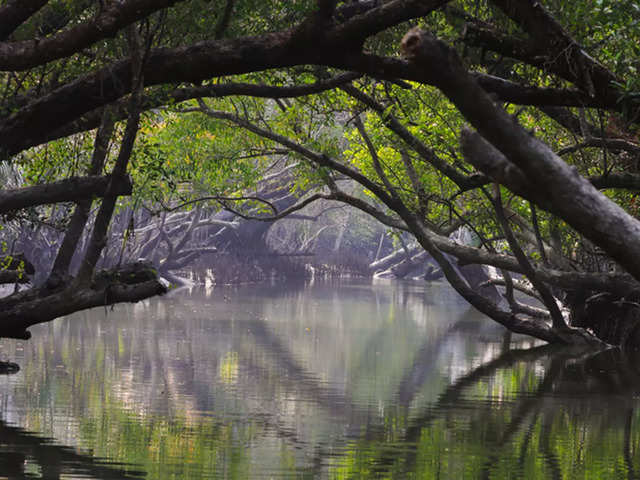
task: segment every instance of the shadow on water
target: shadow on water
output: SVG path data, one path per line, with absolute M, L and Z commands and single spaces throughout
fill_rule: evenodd
M 54 444 L 52 439 L 45 438 L 19 428 L 10 426 L 4 422 L 0 422 L 0 478 L 7 478 L 13 480 L 38 478 L 59 479 L 66 475 L 71 475 L 88 479 L 121 480 L 138 479 L 144 477 L 144 472 L 95 458 L 90 455 L 79 454 L 71 448 Z
M 0 474 L 11 471 L 12 478 L 32 478 L 36 470 L 45 478 L 136 478 L 144 474 L 148 478 L 483 478 L 635 478 L 640 471 L 640 371 L 638 361 L 613 350 L 590 355 L 546 346 L 532 347 L 531 341 L 509 336 L 460 304 L 443 287 L 347 285 L 306 287 L 221 290 L 214 294 L 185 292 L 108 314 L 100 311 L 43 328 L 23 350 L 3 351 L 3 355 L 22 356 L 23 370 L 0 388 L 4 419 L 0 424 Z M 63 447 L 45 436 L 62 439 Z

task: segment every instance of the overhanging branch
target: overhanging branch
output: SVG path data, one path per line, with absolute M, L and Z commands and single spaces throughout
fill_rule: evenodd
M 9 190 L 0 190 L 0 214 L 5 214 L 14 211 L 40 205 L 64 202 L 71 202 L 103 196 L 111 179 L 111 176 L 89 176 L 85 177 L 73 177 L 56 182 Z M 130 195 L 133 191 L 130 177 L 121 177 L 114 180 L 114 187 L 117 195 Z

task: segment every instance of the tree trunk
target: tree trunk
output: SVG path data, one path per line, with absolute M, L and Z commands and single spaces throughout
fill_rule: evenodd
M 617 345 L 629 350 L 635 350 L 640 349 L 640 305 L 638 296 L 626 298 L 607 293 L 593 294 L 593 292 L 573 292 L 565 299 L 571 310 L 570 320 L 572 326 L 584 328 L 590 330 L 599 338 L 612 345 Z

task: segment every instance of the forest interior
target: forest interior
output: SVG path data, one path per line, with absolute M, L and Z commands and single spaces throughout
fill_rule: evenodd
M 284 275 L 354 271 L 435 279 L 438 272 L 471 306 L 513 332 L 564 345 L 640 347 L 640 141 L 640 7 L 638 2 L 501 0 L 269 0 L 0 0 L 0 239 L 2 243 L 0 278 L 8 293 L 0 299 L 0 337 L 29 339 L 29 327 L 92 307 L 139 301 L 163 293 L 187 270 L 206 261 L 215 281 L 247 281 L 285 267 Z

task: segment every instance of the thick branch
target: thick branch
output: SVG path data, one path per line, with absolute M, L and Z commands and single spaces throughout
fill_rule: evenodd
M 47 204 L 62 202 L 71 202 L 103 196 L 111 179 L 111 176 L 89 176 L 85 177 L 73 177 L 56 182 L 10 190 L 0 190 L 0 214 L 4 214 L 21 209 Z M 132 182 L 127 176 L 114 180 L 115 192 L 119 195 L 130 195 L 132 191 Z
M 0 314 L 0 337 L 29 338 L 31 334 L 25 330 L 32 325 L 49 321 L 74 312 L 98 306 L 124 302 L 136 302 L 166 292 L 166 287 L 156 279 L 154 271 L 147 265 L 134 264 L 115 271 L 105 272 L 89 287 L 74 283 L 65 289 L 49 292 L 45 286 L 37 294 L 25 298 L 25 301 L 20 301 L 7 304 Z M 135 271 L 137 276 L 132 278 L 131 271 Z M 6 301 L 11 301 L 9 296 Z
M 635 191 L 640 191 L 640 175 L 628 173 L 614 174 L 613 173 L 590 178 L 591 183 L 598 189 L 625 189 Z
M 122 2 L 109 2 L 98 16 L 54 36 L 25 41 L 8 43 L 0 43 L 0 71 L 22 71 L 71 55 L 80 51 L 101 39 L 112 37 L 122 28 L 148 16 L 154 12 L 167 7 L 181 0 L 129 0 Z
M 530 105 L 540 107 L 558 107 L 567 106 L 601 108 L 616 108 L 616 104 L 600 98 L 594 98 L 579 90 L 555 88 L 544 88 L 521 84 L 492 75 L 474 72 L 472 75 L 483 89 L 497 96 L 501 101 L 524 105 Z
M 9 0 L 5 5 L 0 8 L 0 41 L 4 41 L 25 21 L 50 1 L 48 0 Z
M 619 93 L 613 83 L 619 81 L 611 72 L 584 51 L 580 45 L 575 41 L 549 13 L 540 2 L 533 0 L 492 0 L 504 13 L 515 21 L 530 36 L 540 52 L 544 52 L 544 55 L 517 55 L 517 52 L 511 52 L 515 57 L 549 72 L 555 73 L 577 85 L 591 97 L 598 98 L 609 104 L 617 101 Z
M 140 108 L 145 111 L 167 105 L 171 105 L 195 98 L 220 98 L 237 95 L 250 96 L 260 98 L 291 98 L 320 93 L 350 82 L 360 77 L 360 74 L 348 72 L 326 80 L 322 80 L 311 84 L 282 87 L 261 84 L 239 83 L 228 83 L 183 87 L 167 92 L 161 88 L 149 90 L 142 98 Z M 99 124 L 102 116 L 103 108 L 99 108 L 58 129 L 42 132 L 41 136 L 32 137 L 20 148 L 24 148 L 96 128 Z M 126 107 L 127 99 L 114 102 L 111 106 L 115 119 L 124 119 L 127 115 Z
M 569 108 L 552 106 L 541 106 L 540 109 L 543 113 L 576 136 L 581 137 L 585 135 L 595 137 L 601 134 L 601 129 L 589 123 L 575 115 L 572 112 Z
M 337 51 L 341 54 L 359 50 L 360 44 L 365 38 L 400 22 L 425 15 L 447 2 L 440 0 L 392 0 L 330 28 L 325 25 L 318 29 L 313 22 L 308 21 L 288 30 L 251 37 L 208 41 L 185 47 L 152 50 L 146 59 L 142 75 L 146 86 L 171 83 L 197 82 L 214 77 L 260 71 L 271 68 L 279 68 L 303 64 L 317 64 L 332 65 Z M 55 117 L 60 125 L 65 125 L 94 110 L 119 99 L 131 92 L 131 59 L 124 59 L 73 81 L 23 107 L 0 124 L 0 142 L 4 156 L 15 154 L 34 142 L 32 138 L 34 133 L 47 131 L 50 126 L 48 119 Z
M 387 2 L 380 1 L 379 6 L 340 24 L 329 33 L 332 45 L 337 48 L 353 45 L 361 46 L 368 37 L 407 21 L 425 16 L 449 2 L 449 0 L 392 0 Z M 340 18 L 339 11 L 335 17 Z
M 579 175 L 574 167 L 570 167 L 545 144 L 535 138 L 516 123 L 512 118 L 494 104 L 463 67 L 454 50 L 425 32 L 414 30 L 406 35 L 404 41 L 412 40 L 411 58 L 414 64 L 420 64 L 429 69 L 432 80 L 450 99 L 480 134 L 498 148 L 513 165 L 520 169 L 529 185 L 528 190 L 534 193 L 540 206 L 557 215 L 594 243 L 602 248 L 632 274 L 636 279 L 640 279 L 640 243 L 627 240 L 640 238 L 640 223 L 615 203 L 603 195 L 583 177 Z

